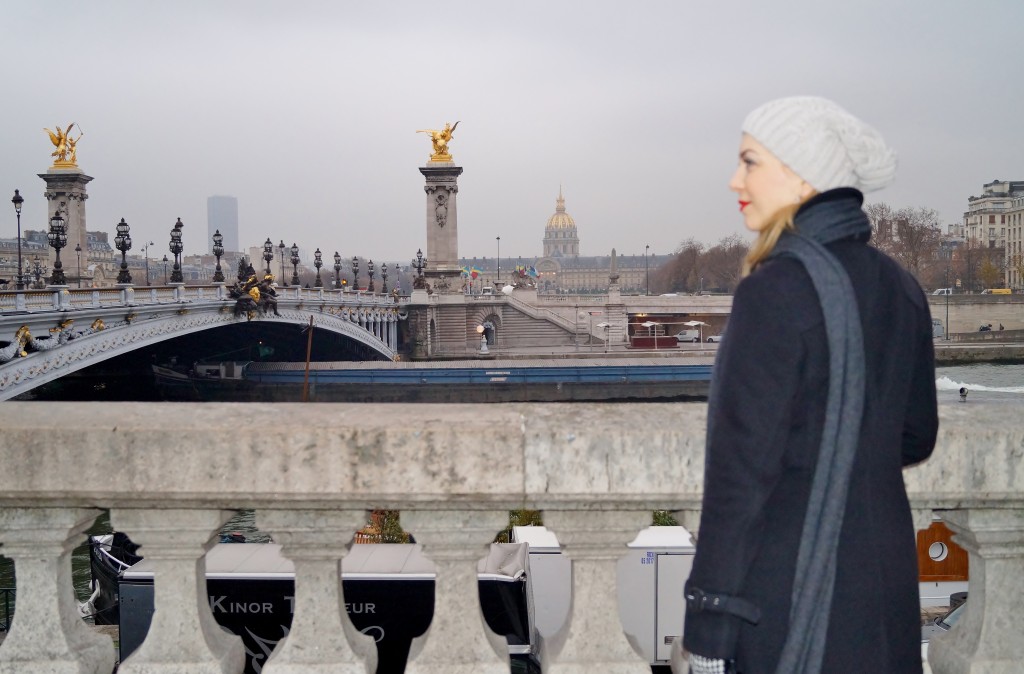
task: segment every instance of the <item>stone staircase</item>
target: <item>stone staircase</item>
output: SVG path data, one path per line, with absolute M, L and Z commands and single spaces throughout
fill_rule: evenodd
M 497 337 L 498 346 L 504 348 L 558 346 L 573 345 L 577 335 L 565 325 L 572 325 L 563 319 L 558 323 L 541 316 L 535 318 L 524 313 L 514 306 L 508 305 L 502 309 L 502 322 Z M 581 341 L 586 341 L 586 328 L 582 327 L 578 336 Z
M 438 319 L 436 323 L 436 342 L 433 346 L 433 353 L 440 355 L 463 355 L 471 348 L 469 344 L 469 334 L 467 330 L 467 311 L 465 305 L 451 305 L 438 307 Z

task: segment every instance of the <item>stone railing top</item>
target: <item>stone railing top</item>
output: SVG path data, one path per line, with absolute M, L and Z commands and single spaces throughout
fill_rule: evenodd
M 48 403 L 24 402 L 0 404 L 0 505 L 189 505 L 232 508 L 293 504 L 304 507 L 432 508 L 463 502 L 466 508 L 697 509 L 703 486 L 705 404 L 546 404 L 476 405 Z M 1000 406 L 944 405 L 938 446 L 932 460 L 904 472 L 911 499 L 918 508 L 1024 507 L 1024 419 Z

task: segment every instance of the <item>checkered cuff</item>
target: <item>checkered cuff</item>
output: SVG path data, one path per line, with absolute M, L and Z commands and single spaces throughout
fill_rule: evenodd
M 691 674 L 726 674 L 726 661 L 718 658 L 710 658 L 691 653 L 689 658 Z

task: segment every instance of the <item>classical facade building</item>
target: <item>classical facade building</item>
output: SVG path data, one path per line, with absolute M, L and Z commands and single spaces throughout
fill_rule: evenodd
M 500 261 L 500 282 L 509 282 L 516 267 L 532 267 L 536 274 L 534 279 L 539 293 L 564 294 L 603 294 L 607 291 L 611 266 L 611 255 L 581 256 L 579 234 L 575 220 L 566 210 L 564 197 L 560 188 L 556 203 L 555 212 L 548 218 L 542 243 L 543 256 L 537 258 L 503 257 Z M 628 245 L 618 249 L 617 268 L 621 292 L 628 294 L 643 294 L 647 291 L 649 278 L 659 266 L 670 259 L 670 255 L 642 254 L 630 253 Z M 461 258 L 458 263 L 468 270 L 478 269 L 478 278 L 471 285 L 474 292 L 494 284 L 497 280 L 499 261 L 492 258 Z M 645 246 L 637 245 L 640 250 L 646 250 Z
M 969 247 L 976 246 L 981 248 L 1002 249 L 1004 257 L 1005 281 L 1008 287 L 1020 289 L 1024 263 L 1021 258 L 1021 242 L 1020 225 L 1013 226 L 1014 219 L 1020 222 L 1021 201 L 1024 197 L 1024 181 L 997 180 L 983 185 L 982 195 L 968 197 L 968 208 L 963 217 L 965 243 Z
M 965 236 L 982 243 L 982 247 L 995 248 L 1002 248 L 1006 246 L 1007 238 L 1007 212 L 1011 209 L 1014 198 L 1024 196 L 1024 181 L 1008 181 L 996 180 L 983 186 L 983 193 L 979 196 L 968 197 L 968 209 L 964 214 Z

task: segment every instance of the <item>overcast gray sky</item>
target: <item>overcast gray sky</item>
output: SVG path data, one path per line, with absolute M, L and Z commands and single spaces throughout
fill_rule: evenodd
M 811 94 L 828 96 L 878 128 L 901 156 L 897 184 L 867 199 L 937 209 L 944 224 L 959 220 L 969 197 L 992 179 L 1024 179 L 1024 142 L 1021 34 L 1024 5 L 1020 0 L 907 0 L 671 2 L 558 1 L 474 2 L 185 2 L 8 2 L 0 24 L 0 191 L 4 204 L 18 187 L 25 197 L 23 228 L 45 227 L 42 173 L 49 167 L 52 147 L 43 128 L 77 122 L 86 133 L 78 149 L 80 168 L 96 179 L 89 185 L 88 228 L 109 231 L 124 216 L 137 246 L 152 238 L 162 256 L 176 217 L 185 222 L 185 253 L 206 251 L 206 197 L 222 193 L 239 198 L 241 243 L 254 246 L 266 239 L 387 260 L 411 258 L 425 243 L 425 197 L 418 168 L 430 157 L 429 138 L 414 131 L 462 120 L 449 148 L 463 170 L 458 198 L 460 255 L 494 257 L 499 235 L 502 256 L 536 256 L 560 186 L 579 229 L 581 254 L 670 252 L 689 236 L 709 243 L 743 230 L 734 195 L 727 190 L 744 114 L 764 101 L 784 95 Z M 14 207 L 0 208 L 3 236 L 14 236 Z

